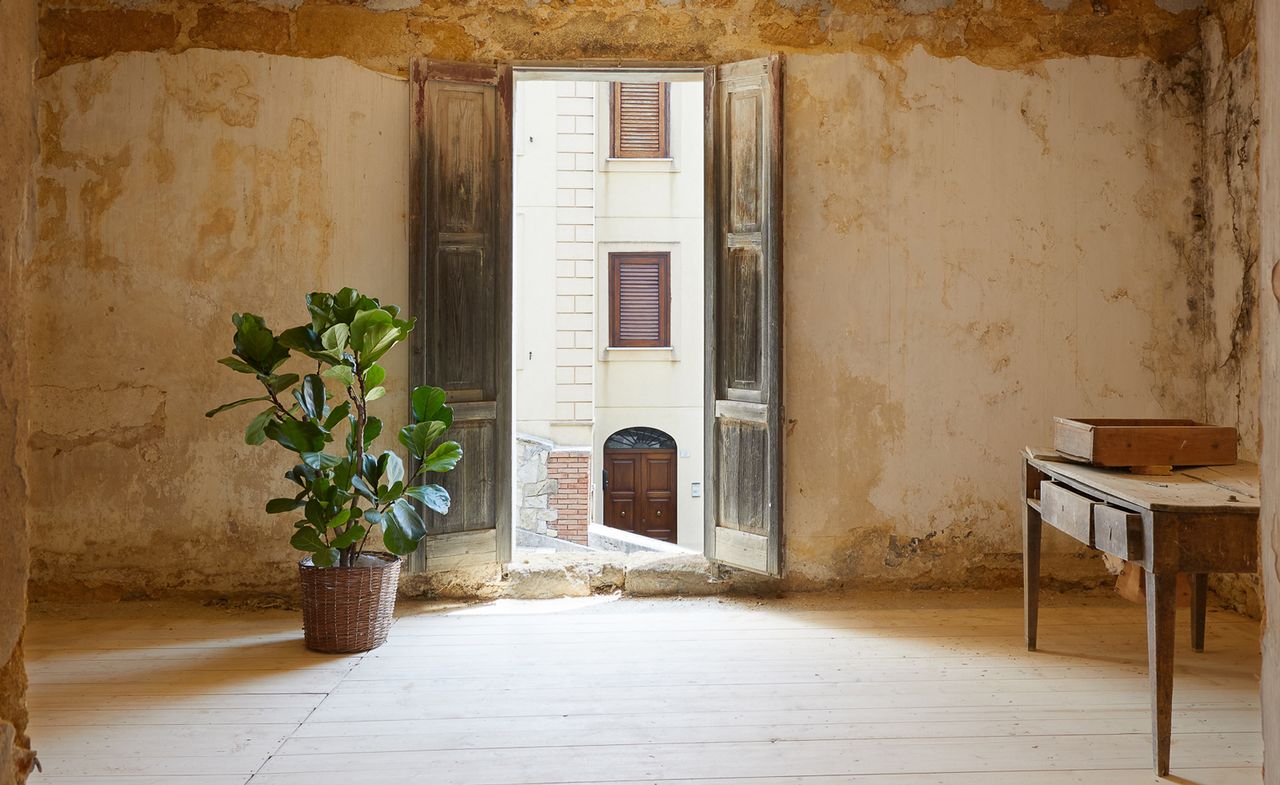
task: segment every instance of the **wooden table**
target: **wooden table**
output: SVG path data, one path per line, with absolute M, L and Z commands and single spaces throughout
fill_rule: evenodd
M 1023 462 L 1025 497 L 1023 529 L 1025 631 L 1028 650 L 1035 650 L 1042 521 L 1089 545 L 1141 566 L 1146 570 L 1147 637 L 1152 709 L 1153 760 L 1157 775 L 1168 774 L 1171 729 L 1174 626 L 1176 618 L 1176 577 L 1179 572 L 1192 575 L 1192 646 L 1203 652 L 1207 575 L 1216 572 L 1256 572 L 1258 556 L 1259 479 L 1257 466 L 1250 463 L 1176 471 L 1170 476 L 1144 476 L 1061 461 L 1050 451 L 1028 451 Z

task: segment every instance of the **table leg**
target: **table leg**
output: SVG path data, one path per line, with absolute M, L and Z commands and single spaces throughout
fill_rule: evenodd
M 1028 651 L 1035 651 L 1037 643 L 1038 601 L 1041 552 L 1042 521 L 1039 512 L 1027 504 L 1024 504 L 1023 527 L 1024 597 L 1025 638 Z
M 1176 573 L 1157 574 L 1149 571 L 1146 576 L 1147 599 L 1147 635 L 1152 714 L 1153 758 L 1155 770 L 1158 776 L 1166 776 L 1169 770 L 1171 731 L 1174 643 L 1174 633 L 1176 618 Z
M 1191 627 L 1192 649 L 1198 652 L 1204 652 L 1205 628 L 1207 605 L 1207 574 L 1203 573 L 1192 574 L 1191 617 Z

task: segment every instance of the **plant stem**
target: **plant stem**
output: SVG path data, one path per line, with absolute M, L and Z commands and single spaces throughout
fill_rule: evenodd
M 290 419 L 297 420 L 298 418 L 293 415 L 279 400 L 276 393 L 269 388 L 264 381 L 264 386 L 266 386 L 269 398 L 279 411 L 286 417 Z
M 365 400 L 364 382 L 358 357 L 353 355 L 353 362 L 355 379 L 359 393 L 352 398 L 356 408 L 356 422 L 353 434 L 353 444 L 355 455 L 354 475 L 365 481 L 364 470 L 364 433 L 367 420 L 367 404 Z M 341 560 L 344 566 L 353 566 L 363 549 L 363 539 L 358 548 L 354 543 L 343 549 Z M 358 506 L 358 495 L 354 495 L 351 504 L 353 512 Z M 354 525 L 354 519 L 345 524 L 344 533 Z M 366 529 L 366 540 L 368 532 Z

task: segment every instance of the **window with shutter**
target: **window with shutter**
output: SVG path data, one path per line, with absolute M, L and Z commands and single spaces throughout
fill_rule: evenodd
M 669 84 L 664 82 L 650 83 L 615 82 L 612 86 L 612 129 L 611 156 L 615 158 L 668 158 L 668 136 Z
M 609 253 L 610 333 L 610 347 L 666 347 L 670 345 L 669 314 L 670 254 L 665 252 L 635 253 Z

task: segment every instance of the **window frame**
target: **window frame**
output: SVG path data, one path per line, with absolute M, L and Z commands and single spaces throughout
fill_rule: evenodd
M 624 81 L 612 81 L 610 85 L 610 118 L 609 157 L 618 160 L 665 160 L 671 158 L 670 121 L 670 106 L 671 82 L 665 81 L 656 83 L 661 87 L 658 105 L 659 146 L 658 155 L 641 155 L 627 154 L 623 151 L 621 143 L 621 91 Z
M 671 322 L 671 251 L 608 251 L 608 349 L 672 349 Z M 651 262 L 657 260 L 659 267 L 659 337 L 657 342 L 631 340 L 623 340 L 620 335 L 621 320 L 620 285 L 621 267 L 628 263 Z

